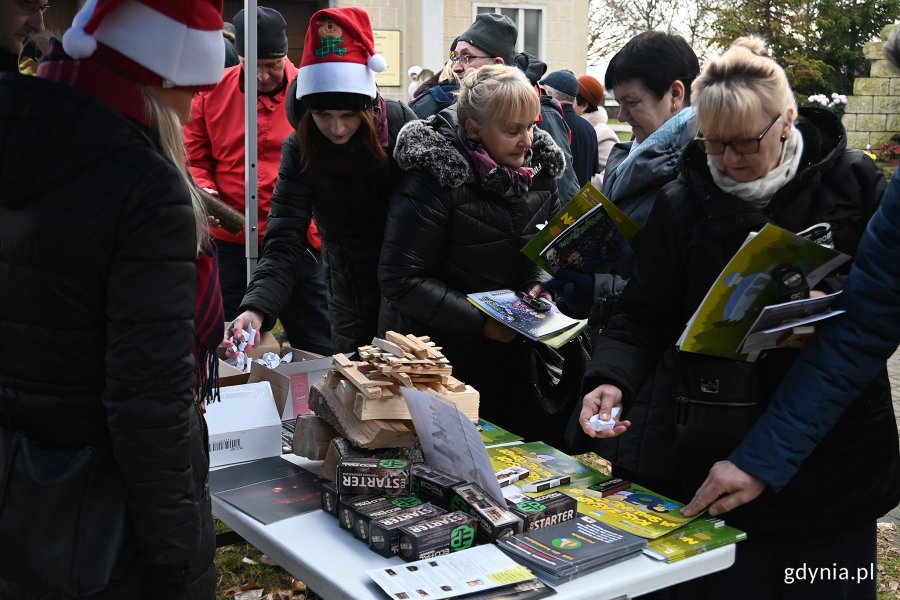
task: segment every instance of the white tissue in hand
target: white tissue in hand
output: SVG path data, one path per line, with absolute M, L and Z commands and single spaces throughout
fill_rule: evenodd
M 620 411 L 620 407 L 613 407 L 611 411 L 610 420 L 601 420 L 599 414 L 593 415 L 588 422 L 588 426 L 597 432 L 613 429 L 616 423 L 616 419 Z

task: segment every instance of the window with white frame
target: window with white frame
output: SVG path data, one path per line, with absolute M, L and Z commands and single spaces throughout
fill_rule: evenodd
M 518 26 L 518 35 L 516 50 L 526 52 L 540 58 L 543 50 L 544 8 L 507 5 L 500 6 L 484 5 L 475 5 L 475 14 L 488 13 L 498 13 L 508 17 Z

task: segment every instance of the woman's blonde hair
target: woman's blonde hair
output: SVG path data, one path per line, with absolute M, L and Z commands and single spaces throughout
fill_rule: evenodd
M 540 110 L 540 100 L 537 92 L 519 68 L 497 64 L 482 67 L 469 72 L 462 80 L 457 108 L 458 125 L 464 129 L 467 119 L 473 119 L 477 124 L 484 125 L 498 119 L 514 121 L 537 118 Z
M 707 64 L 699 76 L 692 84 L 692 103 L 696 110 L 700 129 L 706 137 L 713 137 L 730 125 L 752 122 L 762 115 L 770 119 L 779 114 L 785 115 L 790 109 L 796 115 L 797 105 L 784 70 L 765 53 L 765 43 L 761 38 L 751 37 L 739 37 L 723 55 Z
M 155 94 L 151 88 L 145 87 L 144 90 L 151 124 L 155 130 L 163 155 L 175 165 L 182 176 L 190 193 L 192 206 L 195 217 L 195 228 L 198 254 L 201 249 L 207 223 L 207 214 L 200 193 L 189 174 L 186 160 L 182 126 L 176 113 Z
M 453 69 L 454 64 L 452 60 L 448 59 L 441 72 L 438 79 L 438 83 L 447 82 L 453 83 L 455 84 L 459 84 L 459 77 Z

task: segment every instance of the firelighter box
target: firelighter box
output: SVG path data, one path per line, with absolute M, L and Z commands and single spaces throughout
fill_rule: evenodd
M 447 554 L 466 549 L 474 545 L 477 528 L 477 520 L 467 513 L 460 511 L 454 511 L 440 516 L 401 527 L 399 540 L 400 554 L 404 560 L 413 561 Z
M 333 482 L 323 481 L 322 485 L 321 502 L 322 510 L 336 518 L 338 515 L 338 504 L 339 498 L 336 486 Z
M 445 514 L 445 510 L 430 503 L 426 503 L 419 506 L 402 510 L 394 514 L 372 519 L 368 526 L 368 541 L 370 549 L 383 556 L 390 557 L 399 554 L 400 550 L 399 541 L 401 527 Z
M 551 492 L 547 494 L 526 500 L 510 506 L 509 511 L 523 519 L 525 531 L 529 531 L 543 528 L 563 522 L 574 518 L 577 510 L 577 500 L 561 492 Z
M 488 542 L 492 542 L 501 537 L 509 536 L 522 531 L 523 523 L 519 517 L 497 504 L 489 494 L 476 484 L 472 483 L 464 483 L 453 488 L 455 494 L 450 504 L 450 509 L 464 511 L 477 518 L 479 525 L 479 539 Z
M 388 499 L 389 503 L 385 505 L 369 505 L 353 507 L 354 515 L 354 521 L 353 530 L 354 536 L 364 542 L 368 542 L 369 528 L 370 521 L 375 518 L 386 517 L 397 513 L 409 508 L 415 507 L 423 504 L 422 500 L 418 498 L 410 496 L 404 497 L 392 497 Z
M 341 495 L 367 495 L 408 496 L 410 491 L 410 461 L 399 459 L 360 458 L 342 458 L 336 469 L 336 480 L 338 491 Z
M 453 487 L 466 481 L 450 475 L 441 470 L 435 469 L 423 464 L 414 464 L 411 468 L 411 484 L 412 492 L 423 499 L 447 510 L 454 494 Z
M 389 499 L 384 496 L 350 495 L 348 496 L 339 494 L 338 507 L 338 517 L 341 528 L 353 531 L 356 519 L 356 509 L 362 507 L 371 506 L 386 507 L 391 505 Z

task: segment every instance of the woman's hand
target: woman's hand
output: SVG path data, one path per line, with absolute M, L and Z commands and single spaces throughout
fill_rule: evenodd
M 247 310 L 237 317 L 229 326 L 226 330 L 222 345 L 229 353 L 232 346 L 230 339 L 238 335 L 238 340 L 242 334 L 244 334 L 249 326 L 253 328 L 257 333 L 257 337 L 262 325 L 263 316 L 254 311 Z M 250 340 L 251 344 L 256 340 Z
M 552 302 L 554 298 L 551 292 L 543 287 L 541 284 L 536 282 L 527 287 L 526 292 L 530 298 L 535 298 L 540 297 Z
M 597 432 L 588 425 L 590 418 L 596 414 L 600 414 L 600 419 L 608 421 L 613 407 L 619 407 L 620 415 L 622 410 L 622 391 L 616 386 L 609 384 L 602 384 L 587 394 L 583 399 L 583 407 L 579 418 L 579 422 L 585 434 L 593 438 L 610 438 L 619 436 L 626 431 L 631 424 L 630 421 L 618 421 L 614 428 Z
M 488 317 L 485 321 L 482 331 L 483 334 L 486 338 L 504 343 L 509 343 L 513 341 L 517 335 L 516 331 L 500 323 L 492 318 Z
M 727 460 L 714 463 L 707 478 L 697 491 L 690 503 L 681 510 L 682 514 L 691 517 L 701 512 L 708 507 L 710 516 L 717 516 L 734 509 L 753 500 L 761 494 L 766 488 L 765 482 L 743 471 L 733 463 Z

